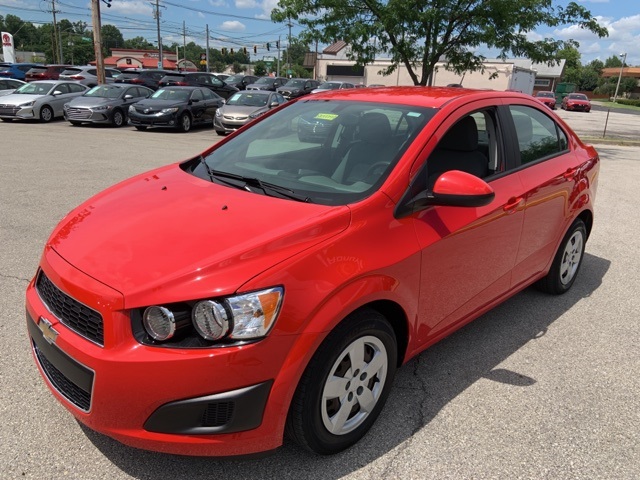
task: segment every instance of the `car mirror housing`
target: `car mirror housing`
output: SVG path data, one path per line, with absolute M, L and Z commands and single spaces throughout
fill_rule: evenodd
M 133 95 L 130 95 L 128 94 L 124 96 L 124 100 L 128 100 L 134 98 Z
M 396 211 L 396 217 L 401 218 L 431 206 L 444 206 L 477 207 L 488 205 L 495 198 L 495 192 L 484 180 L 474 175 L 458 170 L 449 170 L 438 176 L 431 189 L 423 189 L 399 205 Z
M 62 94 L 62 92 L 58 90 L 55 90 L 52 94 L 53 96 L 57 96 Z

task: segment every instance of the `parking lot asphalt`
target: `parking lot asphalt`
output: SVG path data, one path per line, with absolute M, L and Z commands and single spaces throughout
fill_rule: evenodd
M 406 364 L 398 373 L 387 405 L 371 432 L 357 446 L 333 457 L 312 456 L 289 444 L 266 457 L 221 460 L 170 456 L 131 449 L 82 426 L 50 395 L 32 360 L 24 319 L 24 290 L 36 269 L 44 243 L 56 223 L 74 206 L 113 183 L 149 169 L 193 156 L 220 138 L 209 128 L 184 134 L 162 131 L 138 132 L 130 128 L 74 128 L 60 121 L 50 124 L 0 123 L 0 306 L 3 314 L 0 326 L 0 478 L 5 479 L 273 479 L 636 479 L 640 470 L 640 240 L 640 211 L 636 204 L 640 174 L 640 147 L 597 144 L 602 160 L 593 233 L 588 241 L 583 267 L 571 292 L 556 298 L 529 288 Z M 602 113 L 558 112 L 582 135 L 598 138 Z M 620 139 L 640 133 L 640 116 L 611 113 Z

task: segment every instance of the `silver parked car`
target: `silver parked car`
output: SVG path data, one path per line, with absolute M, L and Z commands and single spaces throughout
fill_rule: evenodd
M 0 78 L 0 96 L 4 96 L 12 93 L 18 88 L 26 83 L 20 80 L 4 78 Z
M 152 95 L 155 92 L 147 87 L 127 84 L 109 84 L 96 86 L 79 97 L 75 98 L 68 103 L 64 105 L 64 116 L 72 125 L 79 125 L 84 123 L 109 124 L 116 127 L 124 126 L 127 122 L 127 114 L 129 106 Z
M 320 93 L 332 90 L 345 89 L 351 89 L 356 87 L 353 83 L 346 82 L 332 81 L 328 81 L 321 84 L 315 89 L 310 92 L 313 94 Z
M 60 73 L 59 80 L 65 80 L 76 81 L 91 88 L 99 84 L 97 74 L 97 70 L 95 66 L 75 66 L 73 67 L 69 67 Z M 113 83 L 117 76 L 121 75 L 120 71 L 115 69 L 105 68 L 105 79 L 106 83 Z
M 244 90 L 236 93 L 230 97 L 222 107 L 217 110 L 214 119 L 214 128 L 218 135 L 224 135 L 233 132 L 252 120 L 262 115 L 271 109 L 285 103 L 286 99 L 279 93 L 275 92 L 259 90 Z
M 13 93 L 0 98 L 0 120 L 9 121 L 16 119 L 35 119 L 46 123 L 57 117 L 62 117 L 64 104 L 88 91 L 87 87 L 75 82 L 55 80 L 43 80 L 28 83 L 20 87 Z

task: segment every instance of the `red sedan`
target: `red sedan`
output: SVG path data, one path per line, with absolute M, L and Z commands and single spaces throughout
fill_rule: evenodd
M 398 366 L 532 283 L 550 294 L 566 293 L 576 280 L 593 222 L 593 205 L 598 180 L 599 154 L 581 142 L 566 124 L 533 97 L 517 93 L 444 88 L 391 88 L 326 92 L 276 108 L 193 159 L 148 172 L 111 187 L 70 212 L 52 232 L 26 296 L 27 325 L 35 361 L 51 392 L 79 421 L 126 444 L 144 449 L 190 455 L 230 456 L 274 449 L 282 444 L 284 432 L 311 451 L 330 455 L 353 445 L 369 430 L 385 403 Z
M 555 93 L 551 91 L 540 91 L 536 93 L 536 98 L 541 102 L 554 111 L 556 108 L 556 100 Z
M 565 96 L 562 102 L 561 108 L 568 111 L 579 111 L 590 112 L 591 108 L 591 104 L 587 96 L 583 94 L 572 93 L 566 96 Z

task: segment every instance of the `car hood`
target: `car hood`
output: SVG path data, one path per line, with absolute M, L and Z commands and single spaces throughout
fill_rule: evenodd
M 84 107 L 89 108 L 98 106 L 105 105 L 120 103 L 122 100 L 115 98 L 89 97 L 80 96 L 71 100 L 67 105 L 71 107 L 78 108 Z
M 287 92 L 296 92 L 302 90 L 302 88 L 300 87 L 291 87 L 281 86 L 283 87 L 279 87 L 275 90 L 278 92 L 284 91 Z
M 7 105 L 15 105 L 13 106 L 19 105 L 36 100 L 40 99 L 45 97 L 45 95 L 21 94 L 17 94 L 13 93 L 2 97 L 0 104 Z
M 249 106 L 233 105 L 224 105 L 220 110 L 223 115 L 240 116 L 247 116 L 255 111 L 263 109 L 264 107 Z
M 166 100 L 147 99 L 135 103 L 134 106 L 141 108 L 150 108 L 159 109 L 175 107 L 182 106 L 188 103 L 184 101 Z
M 0 92 L 0 96 L 5 96 L 9 95 L 13 93 L 15 89 L 11 89 L 7 90 L 1 90 Z
M 124 294 L 126 308 L 135 308 L 154 303 L 180 301 L 234 293 L 249 280 L 267 269 L 304 250 L 337 234 L 350 224 L 350 210 L 347 206 L 330 207 L 265 196 L 209 182 L 185 172 L 176 164 L 132 178 L 104 191 L 73 210 L 56 227 L 47 244 L 69 263 L 93 278 Z

